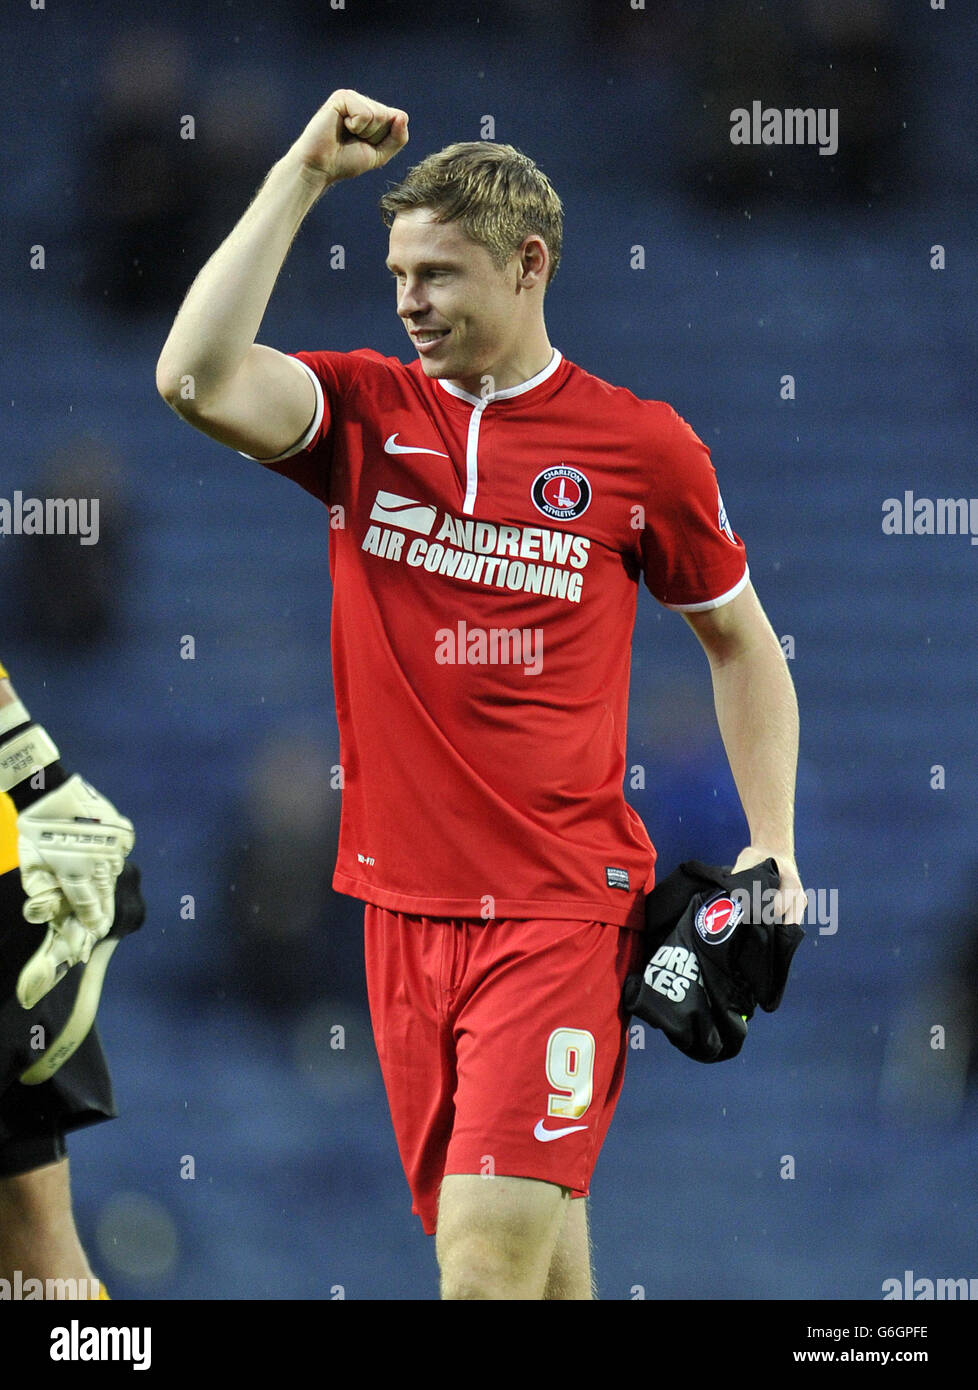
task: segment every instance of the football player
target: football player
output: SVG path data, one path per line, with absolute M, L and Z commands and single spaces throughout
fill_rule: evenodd
M 108 962 L 120 938 L 141 925 L 145 911 L 136 867 L 125 860 L 133 845 L 133 826 L 98 791 L 61 766 L 58 750 L 45 730 L 34 722 L 0 666 L 0 1274 L 6 1298 L 108 1298 L 105 1287 L 92 1271 L 74 1225 L 66 1150 L 67 1132 L 116 1115 L 108 1067 L 93 1023 Z
M 792 826 L 799 717 L 784 655 L 750 583 L 744 545 L 729 523 L 707 447 L 667 403 L 642 400 L 570 363 L 548 340 L 543 304 L 562 252 L 562 203 L 535 163 L 507 144 L 459 143 L 427 157 L 381 198 L 395 306 L 414 357 L 409 365 L 373 350 L 282 352 L 256 341 L 266 306 L 293 239 L 307 213 L 342 181 L 383 167 L 408 141 L 407 113 L 346 89 L 335 91 L 268 175 L 254 201 L 190 288 L 157 362 L 157 386 L 168 404 L 196 428 L 297 482 L 330 509 L 333 669 L 345 788 L 334 887 L 364 900 L 367 978 L 377 1048 L 414 1209 L 436 1243 L 444 1299 L 585 1299 L 593 1296 L 585 1196 L 623 1081 L 627 1030 L 621 990 L 639 955 L 645 896 L 653 885 L 654 847 L 623 793 L 630 648 L 639 582 L 689 622 L 709 657 L 719 724 L 751 833 L 734 869 L 776 859 L 784 894 L 799 890 Z M 579 305 L 591 321 L 604 312 L 597 296 Z

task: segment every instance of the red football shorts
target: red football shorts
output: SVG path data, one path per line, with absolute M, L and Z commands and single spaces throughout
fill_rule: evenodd
M 547 1181 L 584 1197 L 622 1087 L 627 1049 L 627 1020 L 620 1003 L 625 977 L 638 967 L 642 938 L 639 932 L 594 922 L 555 920 L 474 921 L 411 916 L 368 905 L 365 911 L 365 960 L 372 1023 L 399 1150 L 417 1214 L 428 1234 L 435 1233 L 440 1184 L 445 1174 L 523 1177 Z

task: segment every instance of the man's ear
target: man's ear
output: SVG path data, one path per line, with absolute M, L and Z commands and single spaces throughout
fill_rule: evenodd
M 542 282 L 545 286 L 549 267 L 549 251 L 543 238 L 537 234 L 533 234 L 524 240 L 519 252 L 520 262 L 519 268 L 520 280 L 524 281 L 528 275 L 535 277 L 535 282 Z

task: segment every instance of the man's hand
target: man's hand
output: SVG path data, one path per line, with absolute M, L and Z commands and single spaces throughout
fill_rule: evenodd
M 780 1006 L 792 958 L 805 934 L 799 924 L 773 920 L 772 907 L 777 905 L 782 876 L 773 855 L 757 863 L 758 850 L 749 846 L 738 859 L 739 869 L 687 860 L 654 887 L 645 902 L 644 971 L 628 975 L 621 999 L 626 1010 L 663 1031 L 671 1042 L 693 1060 L 709 1063 L 736 1057 L 747 1037 L 747 1025 L 758 1006 L 769 1014 Z
M 22 912 L 34 924 L 50 923 L 44 942 L 22 969 L 16 994 L 23 1008 L 30 1009 L 77 963 L 88 961 L 94 945 L 109 933 L 115 913 L 115 884 L 134 843 L 133 825 L 114 806 L 77 774 L 18 813 L 18 848 L 22 885 L 27 898 Z
M 309 173 L 327 184 L 354 177 L 383 166 L 408 142 L 408 116 L 404 111 L 386 106 L 352 90 L 341 89 L 334 92 L 311 120 L 291 150 Z
M 731 872 L 735 873 L 751 868 L 769 859 L 776 860 L 780 877 L 780 886 L 775 895 L 773 905 L 775 919 L 799 926 L 804 921 L 807 907 L 807 900 L 793 856 L 768 847 L 750 845 L 739 854 Z

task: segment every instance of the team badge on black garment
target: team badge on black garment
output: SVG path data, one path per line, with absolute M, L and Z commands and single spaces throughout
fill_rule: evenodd
M 742 905 L 726 893 L 720 893 L 713 896 L 698 909 L 695 916 L 695 928 L 701 939 L 715 945 L 722 943 L 730 937 L 744 916 Z
M 546 469 L 537 476 L 531 487 L 531 497 L 538 510 L 549 518 L 557 520 L 572 520 L 582 515 L 589 505 L 592 493 L 590 483 L 582 472 L 565 464 L 559 464 Z

